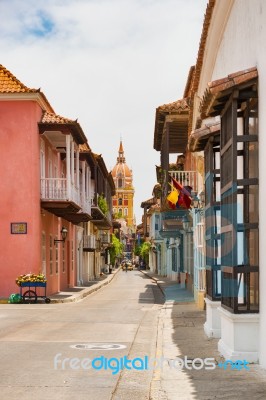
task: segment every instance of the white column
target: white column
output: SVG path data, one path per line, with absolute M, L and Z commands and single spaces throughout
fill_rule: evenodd
M 86 170 L 86 199 L 88 198 L 89 194 L 89 169 L 87 165 Z
M 91 171 L 89 166 L 88 168 L 88 198 L 87 196 L 86 201 L 88 201 L 89 212 L 91 213 L 91 196 L 92 198 L 91 193 L 92 190 L 91 185 Z
M 205 300 L 206 308 L 206 321 L 204 324 L 204 331 L 207 336 L 207 337 L 220 338 L 221 336 L 221 318 L 220 314 L 218 310 L 221 306 L 221 301 L 213 301 L 205 297 L 204 302 Z
M 82 244 L 83 234 L 84 229 L 82 227 L 78 226 L 76 228 L 76 233 L 77 253 L 77 285 L 80 286 L 83 284 L 83 248 Z
M 76 183 L 79 196 L 80 196 L 80 189 L 79 168 L 79 149 L 77 145 L 76 152 Z
M 220 313 L 221 321 L 221 338 L 218 343 L 218 351 L 222 354 L 224 358 L 232 361 L 245 360 L 251 363 L 257 363 L 259 359 L 259 326 L 260 328 L 259 314 L 233 314 L 222 308 L 218 308 L 218 312 Z
M 265 240 L 264 228 L 266 223 L 266 209 L 265 205 L 266 191 L 266 178 L 261 177 L 259 184 L 259 223 L 260 227 L 259 234 L 259 244 L 260 248 L 259 255 L 259 272 L 260 276 L 259 281 L 260 315 L 259 336 L 259 361 L 263 368 L 266 368 L 266 348 L 265 344 L 266 332 L 266 260 L 264 252 Z M 266 76 L 262 62 L 261 64 L 259 73 L 260 78 L 259 103 L 260 108 L 259 119 L 259 170 L 262 176 L 263 174 L 264 162 L 266 154 L 266 138 L 263 134 L 266 126 Z
M 71 138 L 71 182 L 73 186 L 74 183 L 74 144 L 72 136 Z
M 66 170 L 67 188 L 67 195 L 69 200 L 71 197 L 71 170 L 70 166 L 71 164 L 70 160 L 71 152 L 70 135 L 67 135 L 66 138 Z
M 82 189 L 82 204 L 86 203 L 85 202 L 86 197 L 85 194 L 85 182 L 86 166 L 85 161 L 82 161 L 82 175 L 81 179 L 82 179 L 81 185 Z

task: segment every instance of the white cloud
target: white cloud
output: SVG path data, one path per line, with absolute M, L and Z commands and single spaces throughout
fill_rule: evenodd
M 153 150 L 153 139 L 155 110 L 159 105 L 177 100 L 182 97 L 189 69 L 196 61 L 198 47 L 207 0 L 62 0 L 26 0 L 0 0 L 0 51 L 2 55 L 0 62 L 29 87 L 41 87 L 56 112 L 66 117 L 78 119 L 94 151 L 102 154 L 108 168 L 115 165 L 120 138 L 122 134 L 127 163 L 133 168 L 135 189 L 135 209 L 138 223 L 141 216 L 140 203 L 151 196 L 152 187 L 155 183 L 155 170 L 154 165 L 159 163 L 159 154 Z

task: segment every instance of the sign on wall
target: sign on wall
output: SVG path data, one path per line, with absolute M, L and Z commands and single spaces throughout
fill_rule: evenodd
M 18 222 L 14 223 L 11 223 L 11 234 L 27 234 L 27 223 L 25 222 Z

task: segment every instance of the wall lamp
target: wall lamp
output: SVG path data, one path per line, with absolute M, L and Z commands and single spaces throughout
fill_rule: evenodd
M 185 214 L 182 221 L 183 227 L 183 229 L 187 232 L 189 229 L 189 221 L 187 215 Z
M 190 222 L 186 213 L 183 217 L 182 222 L 184 231 L 187 233 L 193 233 L 193 231 L 192 231 L 190 226 Z
M 202 191 L 199 195 L 194 197 L 193 202 L 193 206 L 195 210 L 196 213 L 201 213 L 199 214 L 204 215 L 205 196 L 205 193 Z
M 54 244 L 56 244 L 62 242 L 64 243 L 67 237 L 68 232 L 67 228 L 63 226 L 60 232 L 61 234 L 62 239 L 54 239 Z
M 177 236 L 171 244 L 169 239 L 166 240 L 166 245 L 167 249 L 171 249 L 176 248 L 180 249 L 181 243 L 181 239 L 178 235 L 178 238 Z M 161 247 L 159 243 L 160 249 L 161 251 Z
M 171 249 L 175 248 L 178 244 L 177 240 L 178 239 L 174 240 L 174 242 L 170 243 L 169 237 L 166 241 L 166 245 L 167 249 Z

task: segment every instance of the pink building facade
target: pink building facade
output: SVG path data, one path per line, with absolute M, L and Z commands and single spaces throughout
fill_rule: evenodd
M 97 222 L 107 220 L 99 211 L 97 220 L 93 221 L 93 211 L 98 210 L 96 173 L 97 163 L 93 158 L 85 134 L 77 122 L 56 115 L 44 94 L 37 90 L 28 88 L 6 69 L 0 65 L 0 169 L 1 173 L 0 186 L 0 219 L 1 223 L 0 234 L 0 297 L 6 297 L 19 291 L 15 281 L 18 275 L 30 273 L 44 273 L 47 278 L 47 295 L 78 285 L 78 269 L 86 270 L 94 269 L 94 277 L 100 273 L 100 268 L 96 272 L 94 266 L 84 264 L 88 257 L 80 253 L 80 245 L 83 241 L 82 232 L 97 232 Z M 62 228 L 67 229 L 67 237 L 63 243 L 62 239 Z M 110 221 L 104 228 L 108 230 L 111 226 Z M 96 252 L 96 247 L 88 250 Z M 108 175 L 105 180 L 108 187 Z

